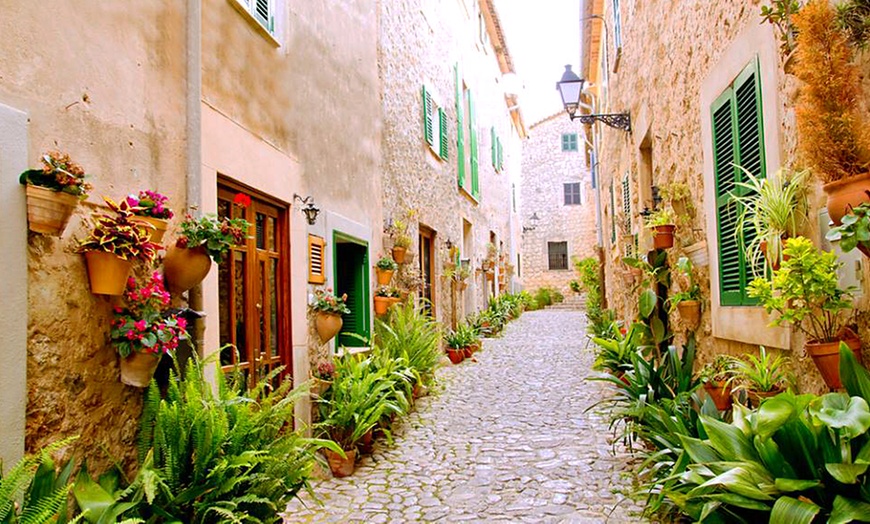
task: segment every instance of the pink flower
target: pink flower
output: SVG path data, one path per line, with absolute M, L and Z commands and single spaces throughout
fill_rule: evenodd
M 186 329 L 187 325 L 187 322 L 185 318 L 181 317 L 180 316 L 177 320 L 177 324 L 180 329 Z
M 131 330 L 126 333 L 126 337 L 128 340 L 132 340 L 136 338 L 136 335 L 134 331 Z
M 147 323 L 144 319 L 140 319 L 134 323 L 135 328 L 139 331 L 144 331 L 147 327 Z

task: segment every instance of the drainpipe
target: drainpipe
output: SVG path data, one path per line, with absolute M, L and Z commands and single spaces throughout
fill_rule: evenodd
M 186 199 L 188 206 L 195 205 L 201 209 L 202 187 L 202 173 L 201 96 L 202 90 L 201 51 L 202 11 L 201 0 L 187 0 L 187 30 L 186 47 L 187 51 L 186 90 L 186 124 L 187 152 Z M 188 298 L 189 307 L 196 311 L 203 311 L 203 299 L 202 286 L 198 285 L 189 291 Z M 193 336 L 196 350 L 203 354 L 205 323 L 202 319 L 195 323 Z

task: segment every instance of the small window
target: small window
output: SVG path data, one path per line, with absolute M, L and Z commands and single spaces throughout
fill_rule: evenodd
M 264 29 L 270 35 L 275 36 L 275 5 L 278 0 L 233 0 L 235 4 L 239 7 Z
M 321 284 L 325 283 L 324 255 L 325 247 L 325 240 L 321 237 L 313 235 L 309 235 L 308 241 L 309 251 L 309 271 L 308 282 L 314 284 Z
M 578 205 L 582 204 L 581 191 L 581 185 L 578 181 L 574 183 L 567 183 L 563 184 L 564 190 L 564 205 Z
M 548 264 L 549 270 L 568 270 L 568 257 L 567 242 L 548 242 Z
M 562 134 L 562 151 L 578 151 L 577 133 L 573 133 L 571 134 Z
M 423 131 L 424 139 L 432 153 L 441 160 L 447 160 L 449 151 L 448 147 L 447 126 L 446 114 L 442 107 L 439 106 L 432 94 L 431 90 L 424 85 L 422 89 L 423 123 Z

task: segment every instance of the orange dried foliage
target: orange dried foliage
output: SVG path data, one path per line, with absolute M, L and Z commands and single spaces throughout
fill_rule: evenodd
M 799 34 L 795 70 L 796 76 L 804 82 L 796 109 L 798 133 L 798 151 L 802 161 L 826 184 L 866 172 L 870 163 L 870 138 L 860 111 L 861 86 L 857 68 L 853 62 L 853 51 L 846 34 L 837 26 L 836 13 L 827 0 L 812 0 L 793 18 Z

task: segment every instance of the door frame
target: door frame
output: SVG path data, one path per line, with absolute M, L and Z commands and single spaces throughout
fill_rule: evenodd
M 435 241 L 437 234 L 435 230 L 427 226 L 421 224 L 418 227 L 419 254 L 418 252 L 421 274 L 421 278 L 424 287 L 428 284 L 430 291 L 430 313 L 432 318 L 436 318 L 436 281 L 436 269 L 437 265 L 436 262 L 437 254 Z M 429 268 L 430 280 L 427 284 L 425 280 L 425 274 L 423 271 L 423 247 L 424 241 L 428 244 L 430 252 Z M 425 292 L 421 288 L 421 296 L 425 297 Z
M 332 232 L 332 280 L 336 285 L 338 281 L 338 247 L 339 243 L 351 243 L 365 248 L 365 259 L 363 263 L 363 283 L 365 287 L 363 293 L 363 304 L 360 310 L 364 316 L 362 324 L 365 332 L 361 335 L 370 341 L 372 333 L 371 281 L 370 256 L 369 243 L 362 239 L 335 229 Z M 333 341 L 337 350 L 339 346 L 338 336 L 336 336 Z

